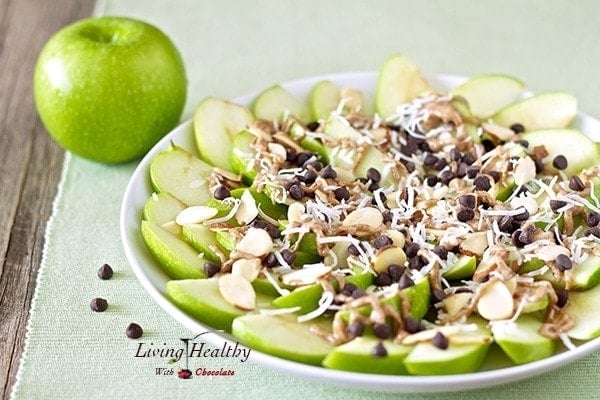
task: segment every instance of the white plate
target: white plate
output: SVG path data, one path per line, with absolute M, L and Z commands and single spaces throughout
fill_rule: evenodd
M 289 374 L 354 388 L 399 392 L 436 392 L 480 388 L 528 378 L 555 369 L 600 349 L 600 338 L 581 345 L 573 350 L 563 352 L 542 360 L 519 366 L 510 366 L 500 357 L 496 359 L 489 357 L 481 372 L 467 374 L 444 376 L 390 376 L 337 371 L 303 364 L 275 357 L 253 350 L 250 359 L 257 364 Z M 140 232 L 140 224 L 144 204 L 153 191 L 149 179 L 149 168 L 151 161 L 157 153 L 167 148 L 171 141 L 195 154 L 197 151 L 194 142 L 192 121 L 187 121 L 165 136 L 143 159 L 134 172 L 124 194 L 120 219 L 121 236 L 126 256 L 140 282 L 153 299 L 171 316 L 194 333 L 203 332 L 210 329 L 186 314 L 169 301 L 165 295 L 165 286 L 169 279 L 153 259 L 143 243 Z M 294 81 L 281 85 L 300 98 L 307 95 L 312 85 L 321 80 L 328 79 L 342 85 L 347 85 L 368 93 L 373 93 L 377 76 L 375 72 L 360 72 L 314 77 Z M 600 140 L 600 122 L 588 116 L 579 114 L 574 124 L 588 134 L 595 140 Z M 433 87 L 441 89 L 450 89 L 465 81 L 463 77 L 443 75 L 426 76 Z M 236 340 L 226 334 L 219 333 L 206 336 L 216 345 L 221 345 L 228 340 Z M 252 93 L 233 100 L 238 103 L 247 105 L 258 93 Z

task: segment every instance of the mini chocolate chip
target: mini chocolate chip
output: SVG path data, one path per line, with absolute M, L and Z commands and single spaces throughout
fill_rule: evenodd
M 457 214 L 457 219 L 461 222 L 467 222 L 473 219 L 475 215 L 474 210 L 469 208 L 462 208 Z
M 286 190 L 289 191 L 290 188 L 294 185 L 298 185 L 300 184 L 299 180 L 298 180 L 294 178 L 294 179 L 287 180 L 283 185 Z
M 476 159 L 473 155 L 469 153 L 465 153 L 463 156 L 462 161 L 468 166 L 472 164 L 476 161 Z
M 418 320 L 410 316 L 404 318 L 404 327 L 407 332 L 411 334 L 416 333 L 422 330 L 421 322 Z
M 501 176 L 500 172 L 492 170 L 493 171 L 489 171 L 488 174 L 494 181 L 495 182 L 499 182 L 501 177 Z
M 448 251 L 446 248 L 446 247 L 439 245 L 440 246 L 436 246 L 433 250 L 433 254 L 434 252 L 440 259 L 445 260 L 447 259 L 448 255 Z
M 596 212 L 590 212 L 586 217 L 586 223 L 587 223 L 589 227 L 595 227 L 599 225 L 600 223 L 600 213 Z
M 366 291 L 360 288 L 356 288 L 352 293 L 351 297 L 355 299 L 361 298 L 367 294 Z
M 486 153 L 491 151 L 496 147 L 494 143 L 490 140 L 489 140 L 485 139 L 487 140 L 482 140 L 481 144 L 482 144 Z
M 365 327 L 364 324 L 359 321 L 353 321 L 346 327 L 346 331 L 348 335 L 352 338 L 362 336 Z
M 296 159 L 296 164 L 298 167 L 302 167 L 306 162 L 307 161 L 314 156 L 314 154 L 309 152 L 301 152 L 297 154 Z
M 387 271 L 391 278 L 393 282 L 398 282 L 405 271 L 404 267 L 397 264 L 392 264 L 388 266 L 388 271 Z
M 525 245 L 530 244 L 534 241 L 534 228 L 531 226 L 529 226 L 524 229 L 522 229 L 522 230 L 518 237 L 519 242 Z
M 295 200 L 301 200 L 304 196 L 304 191 L 302 187 L 298 184 L 295 184 L 291 185 L 288 191 L 291 198 Z
M 411 258 L 416 256 L 418 251 L 420 248 L 419 244 L 414 242 L 406 246 L 405 247 L 405 253 L 408 258 Z
M 600 226 L 590 227 L 585 233 L 585 236 L 591 235 L 596 237 L 600 238 Z
M 552 211 L 556 213 L 556 212 L 567 204 L 565 201 L 557 200 L 553 200 L 550 200 L 549 204 Z
M 393 217 L 393 216 L 391 212 L 392 211 L 386 210 L 382 212 L 383 219 L 383 223 L 387 223 L 392 221 Z
M 213 276 L 217 273 L 220 272 L 221 268 L 218 264 L 208 261 L 206 263 L 205 261 L 203 268 L 205 273 L 209 278 Z
M 320 176 L 324 179 L 333 179 L 337 178 L 337 174 L 335 170 L 329 164 L 320 171 Z
M 448 348 L 449 342 L 448 338 L 440 332 L 437 332 L 432 339 L 432 344 L 436 347 L 440 349 L 444 350 Z
M 483 175 L 480 175 L 476 176 L 473 182 L 474 185 L 476 190 L 485 191 L 489 190 L 491 188 L 491 184 L 488 177 L 487 177 Z
M 527 220 L 530 216 L 529 212 L 523 207 L 519 207 L 519 209 L 522 209 L 522 212 L 513 216 L 513 218 L 515 221 L 519 221 L 519 222 Z
M 404 273 L 398 282 L 398 289 L 400 290 L 405 288 L 410 287 L 414 285 L 414 282 L 410 277 L 408 273 Z
M 309 185 L 315 182 L 315 181 L 318 176 L 317 172 L 311 169 L 305 171 L 302 175 L 298 175 L 297 178 L 300 181 L 305 183 Z
M 381 177 L 381 176 L 380 172 L 376 169 L 371 167 L 366 172 L 366 177 L 373 182 L 377 183 L 378 182 L 380 181 Z
M 97 274 L 100 279 L 105 280 L 111 279 L 113 275 L 113 271 L 110 265 L 104 263 L 98 270 Z
M 585 189 L 585 185 L 579 176 L 575 175 L 570 179 L 569 186 L 570 189 L 576 191 L 582 191 Z
M 267 268 L 273 268 L 277 266 L 278 266 L 278 261 L 274 253 L 269 253 L 262 261 L 262 265 L 266 267 Z
M 416 256 L 414 257 L 409 259 L 408 262 L 408 268 L 411 269 L 419 269 L 428 263 L 427 262 L 426 260 L 420 256 Z
M 373 333 L 375 336 L 381 339 L 385 339 L 389 338 L 392 332 L 391 328 L 390 327 L 387 323 L 374 323 L 372 327 Z
M 435 304 L 436 303 L 443 301 L 446 297 L 446 295 L 444 291 L 442 290 L 433 290 L 431 293 L 431 298 Z
M 282 249 L 280 253 L 283 259 L 286 263 L 291 264 L 295 261 L 296 256 L 294 252 L 288 249 Z
M 424 141 L 419 144 L 419 149 L 424 152 L 430 152 L 431 150 L 430 144 L 425 141 Z
M 439 159 L 439 158 L 434 155 L 430 153 L 428 153 L 425 157 L 423 161 L 424 165 L 429 166 L 434 166 Z
M 467 174 L 469 166 L 467 163 L 463 162 L 462 162 L 458 164 L 458 165 L 456 173 L 456 176 L 460 178 L 464 178 Z
M 458 201 L 460 205 L 466 208 L 474 209 L 476 206 L 476 198 L 474 195 L 466 194 L 468 195 L 463 195 L 458 198 Z
M 143 330 L 141 326 L 136 323 L 131 323 L 127 326 L 126 330 L 126 334 L 128 338 L 135 339 L 140 338 L 143 334 Z
M 555 261 L 555 265 L 556 267 L 559 271 L 563 271 L 571 269 L 573 266 L 572 260 L 567 256 L 564 254 L 560 254 L 556 257 Z
M 511 237 L 512 242 L 515 247 L 519 248 L 524 246 L 524 243 L 521 242 L 520 239 L 519 239 L 522 232 L 523 231 L 519 229 L 515 231 L 514 231 Z
M 350 244 L 347 249 L 349 254 L 350 254 L 357 257 L 360 256 L 360 252 L 357 247 L 354 244 Z
M 387 196 L 382 192 L 380 192 L 378 196 L 380 199 L 383 204 L 384 202 L 384 207 L 387 200 Z M 375 197 L 374 195 L 371 201 L 371 204 L 376 205 L 378 204 L 376 199 L 376 195 Z
M 407 156 L 411 156 L 412 154 L 416 153 L 418 149 L 418 145 L 413 141 L 408 141 L 406 145 L 401 145 L 400 148 L 400 152 L 405 155 Z
M 509 233 L 513 233 L 520 226 L 518 222 L 513 220 L 512 216 L 506 215 L 499 220 L 498 227 L 501 232 Z
M 386 357 L 388 353 L 382 342 L 379 342 L 373 349 L 371 353 L 372 356 L 377 358 Z
M 565 156 L 561 155 L 557 155 L 553 160 L 552 164 L 556 169 L 563 170 L 567 168 L 568 164 L 568 162 Z
M 439 178 L 437 176 L 433 175 L 428 175 L 425 180 L 428 186 L 434 186 L 439 182 Z
M 456 148 L 452 148 L 451 150 L 450 148 L 450 153 L 449 153 L 451 161 L 459 161 L 461 160 L 462 156 L 461 152 L 457 149 Z
M 415 171 L 416 165 L 412 162 L 408 161 L 404 161 L 403 164 L 405 167 L 407 171 L 407 172 L 411 173 Z
M 345 282 L 343 287 L 340 293 L 347 296 L 351 296 L 354 290 L 356 290 L 357 286 L 351 283 L 347 282 Z
M 312 132 L 316 131 L 319 127 L 319 125 L 320 125 L 318 121 L 313 121 L 309 123 L 306 126 L 307 129 Z
M 350 193 L 348 189 L 344 186 L 341 186 L 333 191 L 334 195 L 336 199 L 337 200 L 341 202 L 343 200 L 349 200 L 350 198 Z
M 468 167 L 467 172 L 467 177 L 471 179 L 473 179 L 476 177 L 480 170 L 480 167 L 475 165 L 472 165 Z
M 317 161 L 310 163 L 309 165 L 317 172 L 321 171 L 323 168 L 323 164 L 321 162 Z
M 371 183 L 368 187 L 367 189 L 372 192 L 376 191 L 375 190 L 379 189 L 379 185 L 376 183 Z
M 468 287 L 462 286 L 463 287 L 459 287 L 454 290 L 454 294 L 461 293 L 473 293 L 473 291 L 472 289 Z
M 221 185 L 217 187 L 213 193 L 213 197 L 218 200 L 223 200 L 226 198 L 230 197 L 230 192 L 228 188 L 222 185 Z
M 449 184 L 451 180 L 455 178 L 455 174 L 451 171 L 449 170 L 445 170 L 440 173 L 440 182 L 441 180 L 442 184 L 447 185 Z
M 534 161 L 535 166 L 536 170 L 536 174 L 539 174 L 543 172 L 545 167 L 543 162 L 541 159 L 535 158 Z
M 510 126 L 510 128 L 512 131 L 517 134 L 525 131 L 525 127 L 521 124 L 519 123 L 515 123 Z
M 529 146 L 529 142 L 526 140 L 518 140 L 515 142 L 524 148 L 527 149 Z
M 561 289 L 557 289 L 555 290 L 557 297 L 557 304 L 556 302 L 557 307 L 562 308 L 567 304 L 569 296 L 569 292 L 567 290 Z
M 296 163 L 297 151 L 291 148 L 286 148 L 286 160 L 287 162 L 295 164 Z
M 271 224 L 266 224 L 268 225 L 264 228 L 272 239 L 278 239 L 281 237 L 281 233 L 277 227 Z
M 393 281 L 389 274 L 385 273 L 381 273 L 373 280 L 374 285 L 381 287 L 387 286 L 391 285 Z
M 447 160 L 443 158 L 441 158 L 434 164 L 434 168 L 438 171 L 442 171 L 448 164 Z
M 106 310 L 108 306 L 108 302 L 104 299 L 100 298 L 95 298 L 91 301 L 90 305 L 91 309 L 96 312 L 102 312 Z
M 392 240 L 389 236 L 385 235 L 381 235 L 379 236 L 373 240 L 373 247 L 376 249 L 380 249 L 386 246 L 393 244 Z
M 267 222 L 259 219 L 254 219 L 250 224 L 250 226 L 254 228 L 261 229 L 265 230 L 269 225 Z

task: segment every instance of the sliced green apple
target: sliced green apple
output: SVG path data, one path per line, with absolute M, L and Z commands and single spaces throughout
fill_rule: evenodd
M 197 251 L 187 243 L 154 223 L 147 221 L 141 221 L 141 232 L 143 240 L 152 255 L 159 263 L 167 275 L 173 279 L 203 278 L 206 277 L 204 270 L 205 259 L 201 257 Z
M 208 189 L 209 179 L 212 172 L 212 167 L 190 153 L 186 150 L 178 146 L 171 144 L 168 148 L 155 156 L 150 165 L 150 178 L 155 191 L 161 193 L 165 192 L 169 193 L 184 203 L 189 206 L 198 205 L 203 205 L 212 197 Z
M 257 119 L 272 120 L 282 121 L 286 114 L 296 117 L 301 122 L 306 123 L 310 121 L 310 112 L 307 105 L 295 97 L 289 92 L 279 85 L 275 85 L 267 89 L 257 96 L 254 100 L 251 107 L 253 113 Z
M 247 131 L 241 131 L 233 137 L 232 142 L 230 160 L 231 160 L 231 164 L 230 168 L 232 172 L 241 175 L 244 183 L 249 186 L 251 185 L 257 173 L 254 164 L 256 152 L 252 147 L 251 144 L 255 137 L 254 135 Z
M 323 338 L 311 332 L 309 323 L 299 324 L 293 315 L 283 315 L 279 316 L 254 314 L 242 316 L 235 319 L 232 325 L 232 334 L 245 345 L 259 351 L 291 360 L 313 365 L 321 365 L 322 361 L 333 348 L 333 345 Z
M 194 133 L 196 142 L 200 155 L 207 163 L 220 168 L 228 170 L 231 168 L 231 161 L 230 157 L 231 149 L 231 142 L 234 136 L 239 132 L 247 128 L 252 123 L 254 119 L 251 113 L 246 107 L 227 101 L 210 97 L 203 100 L 198 106 L 194 115 Z
M 514 322 L 497 322 L 492 325 L 491 329 L 495 341 L 515 364 L 522 364 L 545 358 L 554 354 L 555 346 L 555 341 L 540 334 L 539 331 L 542 325 L 541 321 L 529 314 L 523 314 Z
M 186 205 L 169 193 L 164 192 L 162 193 L 153 193 L 146 202 L 143 211 L 143 219 L 161 225 L 174 220 L 181 211 L 186 208 Z
M 577 264 L 573 268 L 573 277 L 572 288 L 579 290 L 586 290 L 592 288 L 600 283 L 600 256 L 590 255 L 582 262 Z
M 408 356 L 413 347 L 396 344 L 389 340 L 381 341 L 378 339 L 370 337 L 358 337 L 350 341 L 333 349 L 323 361 L 323 367 L 339 370 L 391 375 L 404 375 L 408 372 L 402 361 Z M 387 355 L 380 357 L 373 356 L 373 349 L 381 342 L 386 350 Z
M 288 294 L 277 298 L 273 300 L 273 305 L 279 308 L 284 308 L 301 307 L 297 312 L 299 314 L 305 314 L 316 309 L 323 292 L 322 286 L 319 284 L 307 285 L 309 286 L 298 287 Z
M 588 340 L 600 336 L 600 318 L 598 318 L 598 310 L 600 310 L 600 284 L 588 290 L 580 292 L 570 292 L 568 302 L 566 306 L 566 312 L 572 318 L 574 325 L 567 333 L 569 337 L 581 340 Z
M 430 293 L 431 291 L 428 277 L 424 275 L 424 277 L 416 281 L 414 285 L 400 290 L 400 296 L 408 299 L 410 306 L 410 314 L 413 318 L 418 319 L 423 318 L 429 309 L 430 299 Z
M 476 256 L 469 256 L 463 255 L 458 257 L 455 262 L 450 265 L 447 270 L 443 272 L 442 276 L 447 279 L 453 280 L 460 279 L 464 279 L 468 277 L 472 276 L 475 271 L 476 267 Z
M 231 196 L 235 198 L 241 198 L 244 191 L 248 190 L 253 197 L 257 204 L 257 205 L 265 214 L 274 219 L 281 219 L 287 217 L 287 206 L 284 204 L 274 204 L 271 200 L 268 195 L 253 188 L 239 188 L 231 191 Z
M 462 97 L 467 100 L 471 111 L 475 116 L 482 118 L 487 118 L 499 110 L 512 103 L 524 91 L 524 83 L 516 78 L 505 75 L 497 74 L 483 74 L 471 78 L 461 85 L 452 90 L 451 94 Z
M 519 123 L 523 125 L 527 131 L 556 128 L 564 128 L 572 121 L 577 112 L 577 101 L 575 97 L 567 93 L 561 92 L 544 92 L 536 95 L 532 97 L 520 100 L 508 105 L 492 116 L 492 120 L 496 123 L 502 126 L 509 127 L 515 123 Z
M 330 81 L 327 80 L 316 83 L 313 87 L 309 95 L 309 104 L 313 120 L 325 119 L 331 112 L 337 108 L 340 102 L 341 98 L 340 92 L 341 88 L 337 85 Z
M 378 114 L 384 118 L 396 113 L 397 106 L 410 101 L 417 96 L 430 90 L 430 87 L 414 63 L 406 57 L 402 55 L 394 55 L 385 61 L 380 70 L 377 82 L 375 97 L 375 108 Z
M 202 254 L 206 260 L 220 264 L 221 261 L 217 253 L 215 252 L 214 247 L 217 247 L 216 234 L 211 229 L 204 225 L 199 224 L 182 225 L 182 232 L 184 240 L 188 243 L 195 249 Z M 228 253 L 226 250 L 225 254 L 227 257 Z

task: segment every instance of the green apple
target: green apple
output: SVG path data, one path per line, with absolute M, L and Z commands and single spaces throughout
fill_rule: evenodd
M 476 258 L 477 257 L 473 256 L 462 255 L 456 259 L 456 261 L 448 266 L 448 269 L 443 272 L 442 276 L 447 279 L 453 280 L 460 279 L 464 279 L 472 276 L 475 271 L 476 267 Z
M 253 197 L 257 204 L 257 205 L 265 214 L 274 219 L 281 219 L 287 217 L 287 207 L 285 204 L 281 204 L 273 203 L 268 195 L 253 188 L 239 188 L 231 191 L 231 196 L 235 198 L 241 198 L 244 191 L 248 190 Z
M 183 239 L 199 252 L 201 253 L 206 260 L 220 264 L 221 260 L 215 251 L 212 246 L 218 247 L 215 232 L 203 224 L 189 224 L 182 226 L 182 233 Z M 226 250 L 219 249 L 227 256 L 230 253 Z
M 323 361 L 323 367 L 340 370 L 378 374 L 395 375 L 405 375 L 408 373 L 403 363 L 403 361 L 411 351 L 413 347 L 397 344 L 389 340 L 381 341 L 373 337 L 358 337 L 350 341 L 334 348 Z M 373 349 L 381 342 L 388 354 L 382 357 L 376 357 L 372 355 Z
M 161 193 L 153 193 L 148 199 L 143 210 L 143 219 L 162 225 L 171 221 L 174 221 L 178 214 L 186 208 L 186 205 L 169 193 L 165 192 Z
M 463 97 L 468 103 L 471 112 L 476 116 L 482 118 L 486 118 L 513 102 L 523 92 L 524 88 L 523 82 L 513 77 L 499 74 L 483 74 L 471 78 L 461 85 L 452 90 L 450 94 Z
M 520 316 L 516 322 L 499 322 L 492 324 L 491 330 L 495 341 L 515 364 L 522 364 L 545 358 L 554 354 L 555 345 L 555 341 L 540 334 L 539 331 L 542 325 L 541 321 L 529 314 L 525 314 Z
M 341 99 L 340 92 L 341 88 L 333 82 L 326 80 L 317 83 L 313 86 L 309 95 L 309 104 L 312 117 L 313 120 L 325 119 L 330 113 L 338 107 Z
M 271 315 L 249 314 L 235 319 L 232 324 L 232 334 L 245 345 L 262 352 L 292 360 L 314 365 L 320 365 L 322 361 L 333 348 L 333 345 L 310 330 L 311 323 L 297 323 L 295 315 L 285 315 L 277 316 Z M 331 321 L 327 321 L 327 325 L 331 325 Z M 319 321 L 310 321 L 315 324 Z
M 574 325 L 567 333 L 571 338 L 583 340 L 588 340 L 600 336 L 600 320 L 598 317 L 598 311 L 600 308 L 600 284 L 588 290 L 580 292 L 570 291 L 569 298 L 566 308 L 567 313 L 573 319 Z
M 204 278 L 205 276 L 204 269 L 205 259 L 199 256 L 199 253 L 186 242 L 152 222 L 146 221 L 142 221 L 141 226 L 142 239 L 153 256 L 159 263 L 167 275 L 173 279 Z
M 310 285 L 299 287 L 286 295 L 278 297 L 273 300 L 273 305 L 279 308 L 284 308 L 301 307 L 297 312 L 299 314 L 305 314 L 316 309 L 323 292 L 323 287 L 319 284 Z
M 231 171 L 242 176 L 243 182 L 249 186 L 251 185 L 257 173 L 254 163 L 256 152 L 251 146 L 251 144 L 255 136 L 247 131 L 242 131 L 233 137 L 232 142 L 230 158 L 230 167 Z
M 186 98 L 187 82 L 182 58 L 172 41 L 156 27 L 141 21 L 120 17 L 103 17 L 80 20 L 64 28 L 51 37 L 40 53 L 35 67 L 33 84 L 35 103 L 42 122 L 52 137 L 62 146 L 80 156 L 105 163 L 120 163 L 138 158 L 146 153 L 155 143 L 178 123 Z
M 381 67 L 377 82 L 375 97 L 375 108 L 378 114 L 384 118 L 396 113 L 397 106 L 410 101 L 417 96 L 430 90 L 429 86 L 417 67 L 413 62 L 403 55 L 397 54 L 387 59 Z
M 567 93 L 561 92 L 545 92 L 525 99 L 519 100 L 504 107 L 492 116 L 492 120 L 496 123 L 502 126 L 509 127 L 515 123 L 519 123 L 523 125 L 527 131 L 556 128 L 564 128 L 572 121 L 577 112 L 577 101 L 575 97 Z
M 310 112 L 307 105 L 303 102 L 299 100 L 281 86 L 275 85 L 265 90 L 254 99 L 251 108 L 254 116 L 258 119 L 282 121 L 286 115 L 294 116 L 301 122 L 306 123 L 310 121 Z

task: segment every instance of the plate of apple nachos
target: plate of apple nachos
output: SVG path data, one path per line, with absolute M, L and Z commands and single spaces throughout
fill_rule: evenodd
M 170 315 L 193 331 L 212 330 L 215 343 L 234 340 L 252 349 L 253 361 L 286 372 L 348 386 L 395 391 L 443 391 L 487 386 L 523 379 L 558 367 L 599 349 L 600 321 L 600 172 L 600 122 L 577 111 L 576 97 L 562 91 L 528 92 L 520 80 L 500 73 L 465 77 L 423 74 L 405 55 L 394 55 L 384 62 L 379 71 L 321 76 L 282 84 L 230 101 L 208 97 L 200 102 L 193 117 L 161 140 L 138 165 L 125 192 L 121 215 L 121 233 L 127 257 L 143 286 Z

